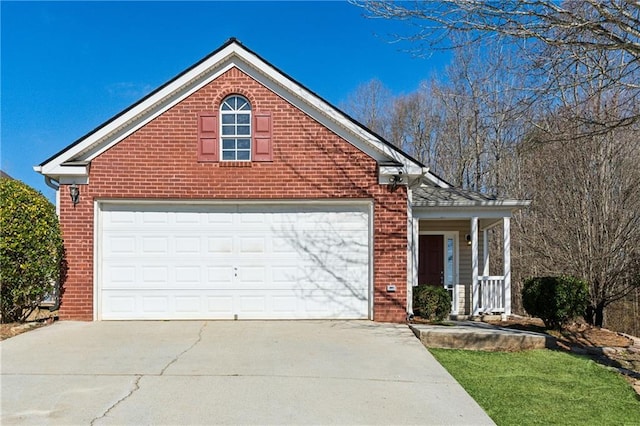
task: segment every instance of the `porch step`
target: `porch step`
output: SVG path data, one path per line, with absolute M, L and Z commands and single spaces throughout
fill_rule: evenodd
M 516 351 L 547 348 L 555 347 L 555 338 L 545 334 L 497 327 L 489 324 L 467 321 L 454 321 L 449 325 L 436 325 L 408 324 L 411 329 L 426 348 L 442 348 L 492 351 Z

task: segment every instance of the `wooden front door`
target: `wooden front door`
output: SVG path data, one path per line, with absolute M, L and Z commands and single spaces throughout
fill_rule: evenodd
M 444 286 L 444 235 L 419 235 L 419 251 L 418 284 L 425 284 L 437 286 Z

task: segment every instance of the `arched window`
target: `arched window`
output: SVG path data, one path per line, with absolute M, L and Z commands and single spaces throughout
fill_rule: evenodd
M 221 138 L 221 161 L 251 161 L 251 150 L 252 144 L 251 137 L 252 133 L 251 128 L 252 119 L 251 114 L 251 106 L 247 99 L 238 95 L 231 95 L 223 101 L 220 108 Z

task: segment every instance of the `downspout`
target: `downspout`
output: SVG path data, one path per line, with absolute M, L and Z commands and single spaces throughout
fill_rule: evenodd
M 44 175 L 46 185 L 55 190 L 56 192 L 55 202 L 56 214 L 59 218 L 60 214 L 59 192 L 60 185 L 59 182 L 49 176 Z
M 59 182 L 55 180 L 48 176 L 45 176 L 45 182 L 47 185 L 48 186 L 57 191 L 58 189 L 59 191 Z
M 56 191 L 56 201 L 55 205 L 56 213 L 59 219 L 60 214 L 59 199 L 59 190 L 60 186 L 59 182 L 53 179 L 49 176 L 45 176 L 45 182 L 47 186 L 48 186 Z M 59 309 L 60 305 L 60 282 L 58 282 L 55 289 L 55 293 L 54 302 L 52 306 L 48 306 L 49 312 L 54 311 Z

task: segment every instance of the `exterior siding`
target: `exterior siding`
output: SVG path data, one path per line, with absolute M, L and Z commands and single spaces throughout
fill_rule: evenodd
M 469 315 L 470 313 L 472 290 L 472 270 L 471 247 L 467 245 L 466 237 L 471 231 L 471 225 L 470 220 L 420 220 L 419 225 L 419 232 L 445 232 L 449 231 L 453 232 L 458 231 L 459 263 L 459 270 L 457 290 L 458 292 L 458 314 L 465 315 Z M 479 274 L 482 275 L 483 243 L 483 233 L 479 231 L 478 236 L 479 258 Z
M 377 165 L 375 161 L 236 68 L 232 68 L 224 74 L 127 137 L 92 161 L 88 185 L 80 185 L 80 203 L 74 207 L 66 196 L 61 197 L 61 222 L 68 262 L 68 273 L 63 289 L 60 317 L 64 319 L 93 320 L 94 228 L 95 200 L 118 199 L 181 200 L 206 200 L 349 199 L 371 199 L 374 206 L 373 231 L 373 313 L 375 321 L 403 322 L 406 316 L 407 248 L 406 230 L 407 216 L 407 189 L 401 186 L 394 192 L 377 182 Z M 198 125 L 198 112 L 217 110 L 222 99 L 233 92 L 245 96 L 251 103 L 254 112 L 271 112 L 273 122 L 273 161 L 256 163 L 202 163 L 197 161 Z M 396 293 L 386 293 L 387 284 L 396 284 Z M 68 194 L 68 186 L 61 186 L 62 195 Z

